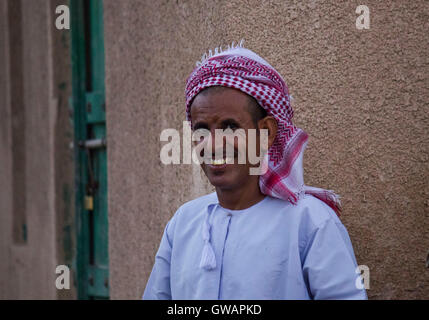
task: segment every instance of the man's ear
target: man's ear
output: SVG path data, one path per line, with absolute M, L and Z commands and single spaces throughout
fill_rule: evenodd
M 270 148 L 274 142 L 277 132 L 278 129 L 277 122 L 274 117 L 270 116 L 266 116 L 258 121 L 258 128 L 261 129 L 267 129 L 268 131 L 268 148 Z

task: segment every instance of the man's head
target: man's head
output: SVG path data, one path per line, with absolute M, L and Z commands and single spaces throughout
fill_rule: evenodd
M 223 130 L 230 129 L 234 131 L 238 129 L 243 129 L 246 136 L 246 151 L 249 146 L 248 133 L 250 129 L 256 130 L 256 150 L 259 151 L 259 129 L 268 129 L 268 147 L 270 147 L 274 141 L 277 130 L 277 125 L 276 121 L 272 116 L 268 116 L 265 110 L 259 105 L 255 99 L 239 90 L 231 88 L 218 86 L 205 88 L 196 96 L 192 102 L 190 110 L 193 130 L 206 129 L 211 132 L 212 155 L 201 155 L 207 158 L 215 159 L 215 151 L 221 147 L 223 150 L 223 156 L 226 157 L 226 141 L 216 141 L 215 136 L 215 130 L 219 129 Z M 248 174 L 251 167 L 256 167 L 260 164 L 251 165 L 247 156 L 245 164 L 238 164 L 238 154 L 243 150 L 239 150 L 238 139 L 234 139 L 234 163 L 217 165 L 203 163 L 202 168 L 209 180 L 215 187 L 227 190 L 238 188 L 256 183 L 258 183 L 259 176 L 254 176 Z
M 252 128 L 264 128 L 269 129 L 267 167 L 257 180 L 258 176 L 249 175 L 249 164 L 242 165 L 236 164 L 226 167 L 211 168 L 207 165 L 203 168 L 212 184 L 224 188 L 239 187 L 240 183 L 259 183 L 261 193 L 296 203 L 302 193 L 308 193 L 317 197 L 326 203 L 339 214 L 341 208 L 338 196 L 331 191 L 305 186 L 302 167 L 303 154 L 307 144 L 308 136 L 302 129 L 296 127 L 292 122 L 293 114 L 288 87 L 280 74 L 266 61 L 251 50 L 243 48 L 241 43 L 237 46 L 233 45 L 223 52 L 220 47 L 214 50 L 215 54 L 204 54 L 188 78 L 185 89 L 186 103 L 186 117 L 195 125 L 199 122 L 212 132 L 216 128 L 223 128 L 232 120 L 247 129 Z M 265 109 L 269 115 L 262 118 L 256 113 L 249 111 L 249 99 L 246 94 L 256 99 L 257 103 Z M 224 90 L 219 89 L 219 94 L 214 93 L 200 94 L 204 89 L 214 86 L 229 87 Z

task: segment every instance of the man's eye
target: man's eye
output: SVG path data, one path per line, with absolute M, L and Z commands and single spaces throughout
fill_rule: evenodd
M 209 136 L 210 136 L 210 131 L 207 129 L 201 128 L 194 131 L 193 130 L 192 136 L 192 140 L 199 143 L 203 141 L 203 140 Z
M 239 127 L 235 124 L 228 124 L 226 127 L 226 129 L 229 129 L 234 130 L 238 128 Z
M 210 134 L 211 133 L 208 133 L 204 132 L 200 137 L 200 141 L 202 141 L 207 138 Z

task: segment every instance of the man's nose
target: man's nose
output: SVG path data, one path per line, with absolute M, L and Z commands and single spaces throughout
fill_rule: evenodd
M 219 136 L 216 140 L 215 128 L 214 130 L 213 128 L 210 132 L 207 143 L 210 144 L 211 144 L 211 150 L 213 155 L 214 155 L 216 150 L 220 149 L 223 150 L 225 146 L 225 138 L 220 135 Z

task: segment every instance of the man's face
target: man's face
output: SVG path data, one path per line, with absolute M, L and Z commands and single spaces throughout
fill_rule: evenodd
M 257 129 L 249 111 L 249 100 L 247 95 L 241 91 L 230 88 L 223 88 L 219 91 L 210 91 L 198 94 L 194 99 L 191 108 L 192 130 L 205 129 L 210 131 L 211 135 L 212 155 L 202 154 L 204 158 L 215 159 L 215 153 L 216 149 L 223 148 L 224 158 L 226 155 L 226 145 L 225 141 L 216 141 L 215 136 L 215 130 L 218 129 L 224 130 L 229 129 L 235 130 L 240 129 L 244 129 L 246 134 L 246 145 L 248 141 L 247 137 L 248 129 Z M 238 164 L 238 154 L 244 150 L 238 150 L 238 139 L 234 139 L 234 164 L 218 164 L 202 163 L 201 166 L 211 184 L 217 188 L 225 190 L 231 190 L 243 187 L 251 183 L 257 183 L 259 177 L 254 175 L 249 175 L 249 169 L 256 165 L 250 165 L 248 160 L 245 164 Z M 259 140 L 257 135 L 257 142 Z

